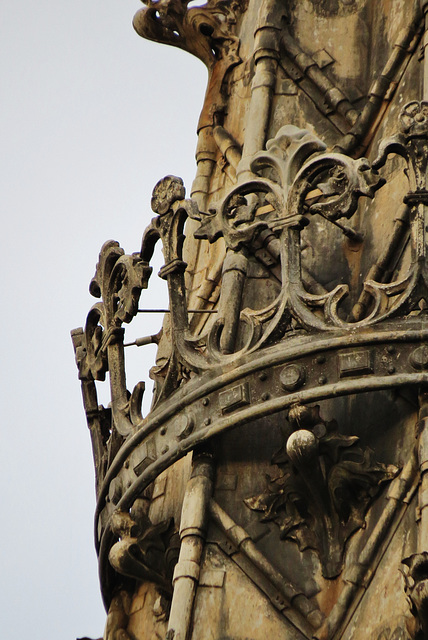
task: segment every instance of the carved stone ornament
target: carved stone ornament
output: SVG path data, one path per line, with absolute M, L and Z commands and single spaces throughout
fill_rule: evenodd
M 153 525 L 145 514 L 140 512 L 135 520 L 129 513 L 115 512 L 112 522 L 113 533 L 121 539 L 112 546 L 109 555 L 109 561 L 113 568 L 119 573 L 137 580 L 153 582 L 164 595 L 171 595 L 172 589 L 172 578 L 174 567 L 178 557 L 178 535 L 174 533 L 174 528 L 172 520 L 166 521 Z
M 406 568 L 402 570 L 405 582 L 405 589 L 410 605 L 410 609 L 416 623 L 412 635 L 415 640 L 425 640 L 428 636 L 428 552 L 424 552 L 411 555 L 402 561 Z
M 104 380 L 106 372 L 110 371 L 111 405 L 116 429 L 121 436 L 127 436 L 133 429 L 132 416 L 141 418 L 141 402 L 145 384 L 139 383 L 131 397 L 127 390 L 124 370 L 123 323 L 130 323 L 138 311 L 138 303 L 142 289 L 147 287 L 152 268 L 136 254 L 126 256 L 116 241 L 108 241 L 102 246 L 95 275 L 90 284 L 90 293 L 103 301 L 94 305 L 88 315 L 84 332 L 77 343 L 75 339 L 76 357 L 79 370 L 79 376 L 83 381 Z
M 146 7 L 138 12 L 134 19 L 134 27 L 139 34 L 145 38 L 184 49 L 199 58 L 210 68 L 220 59 L 224 57 L 228 59 L 230 63 L 238 62 L 237 51 L 239 41 L 230 31 L 236 20 L 237 13 L 243 12 L 248 4 L 247 0 L 209 0 L 202 6 L 188 8 L 190 0 L 142 0 Z
M 117 243 L 110 241 L 102 249 L 96 275 L 91 284 L 91 292 L 104 300 L 91 309 L 78 353 L 79 370 L 82 378 L 104 379 L 107 368 L 114 373 L 123 370 L 123 323 L 129 322 L 136 313 L 141 290 L 146 287 L 151 270 L 149 264 L 156 242 L 161 239 L 166 262 L 159 275 L 168 282 L 172 350 L 168 363 L 152 373 L 162 381 L 162 393 L 156 397 L 158 402 L 176 389 L 182 380 L 216 366 L 221 362 L 227 363 L 303 331 L 318 332 L 364 328 L 412 311 L 422 298 L 428 298 L 428 290 L 426 285 L 424 202 L 426 198 L 426 179 L 428 123 L 425 118 L 426 103 L 410 103 L 401 114 L 401 133 L 381 144 L 378 157 L 372 166 L 365 158 L 356 160 L 342 154 L 326 152 L 324 144 L 312 134 L 290 125 L 281 128 L 274 139 L 268 141 L 265 151 L 256 153 L 249 164 L 253 177 L 232 187 L 214 210 L 207 214 L 199 211 L 195 201 L 186 198 L 181 178 L 169 176 L 158 182 L 153 192 L 152 207 L 158 215 L 144 233 L 140 254 L 125 256 Z M 412 257 L 408 273 L 396 281 L 384 284 L 368 278 L 362 287 L 368 300 L 365 313 L 360 319 L 346 318 L 340 306 L 350 289 L 347 284 L 339 284 L 333 290 L 318 294 L 306 291 L 302 274 L 301 231 L 316 214 L 335 224 L 340 218 L 352 218 L 362 196 L 372 198 L 385 182 L 378 173 L 391 153 L 397 153 L 406 158 L 411 191 L 404 197 L 411 207 Z M 199 222 L 195 237 L 215 242 L 223 236 L 227 249 L 223 270 L 222 285 L 216 321 L 201 335 L 192 334 L 187 306 L 183 255 L 184 227 L 188 217 Z M 267 307 L 260 309 L 240 308 L 250 255 L 264 243 L 278 256 L 281 267 L 281 291 Z M 122 371 L 112 385 L 112 410 L 118 415 L 119 433 L 126 436 L 133 429 L 128 396 Z M 130 402 L 134 408 L 141 395 L 139 387 Z M 134 413 L 137 424 L 142 414 L 137 407 Z
M 121 323 L 129 323 L 136 314 L 141 290 L 146 287 L 152 270 L 147 263 L 143 263 L 137 255 L 127 256 L 116 241 L 108 241 L 102 247 L 96 269 L 96 273 L 90 284 L 90 292 L 94 297 L 102 298 L 102 302 L 93 306 L 88 316 L 85 331 L 85 341 L 83 349 L 79 353 L 78 363 L 81 377 L 86 378 L 91 376 L 96 380 L 104 380 L 109 366 L 107 353 L 109 345 L 120 342 L 122 334 Z
M 385 183 L 371 168 L 367 159 L 354 160 L 344 155 L 323 153 L 326 148 L 323 142 L 308 131 L 300 129 L 292 125 L 286 125 L 279 130 L 275 138 L 267 142 L 266 151 L 259 152 L 253 157 L 250 167 L 254 174 L 254 179 L 234 187 L 228 194 L 214 214 L 199 217 L 202 223 L 194 236 L 198 238 L 205 238 L 212 242 L 222 235 L 228 247 L 236 250 L 251 243 L 257 231 L 267 227 L 278 233 L 284 229 L 293 228 L 298 229 L 310 223 L 304 215 L 322 214 L 332 221 L 342 217 L 350 218 L 354 214 L 360 196 L 373 197 L 375 192 Z M 305 201 L 309 192 L 316 188 L 320 191 L 317 201 L 308 206 Z M 267 204 L 272 206 L 262 215 L 258 210 Z M 259 196 L 251 199 L 251 203 L 247 203 L 248 195 Z M 262 176 L 267 169 L 270 173 L 270 178 Z
M 289 409 L 289 418 L 283 446 L 271 461 L 279 471 L 267 478 L 266 489 L 255 496 L 256 488 L 245 492 L 247 507 L 260 513 L 262 522 L 275 522 L 282 537 L 318 554 L 324 578 L 333 579 L 342 573 L 347 542 L 365 523 L 368 510 L 385 485 L 399 474 L 395 466 L 377 462 L 372 451 L 360 445 L 357 437 L 341 434 L 336 423 L 323 420 L 315 403 L 340 396 L 420 385 L 428 382 L 424 311 L 418 303 L 428 297 L 425 260 L 425 220 L 428 123 L 425 103 L 411 103 L 402 111 L 400 134 L 381 145 L 375 163 L 328 151 L 323 142 L 307 130 L 287 125 L 249 159 L 248 169 L 207 212 L 186 196 L 182 179 L 168 175 L 154 187 L 151 206 L 156 215 L 144 233 L 140 252 L 127 256 L 113 240 L 103 245 L 90 293 L 102 299 L 90 310 L 84 330 L 72 332 L 97 470 L 97 541 L 105 600 L 109 602 L 114 595 L 112 574 L 154 583 L 165 596 L 172 592 L 172 566 L 176 558 L 172 527 L 169 522 L 152 523 L 147 516 L 129 512 L 151 482 L 185 455 L 225 432 Z M 320 215 L 328 225 L 343 227 L 343 220 L 352 220 L 362 198 L 374 198 L 385 182 L 380 173 L 392 153 L 404 157 L 411 189 L 403 194 L 409 209 L 410 240 L 404 261 L 396 266 L 388 283 L 368 277 L 361 286 L 369 301 L 357 320 L 341 304 L 350 289 L 344 282 L 321 292 L 309 291 L 304 276 L 302 231 Z M 170 314 L 164 328 L 170 350 L 164 362 L 151 372 L 158 382 L 150 415 L 142 417 L 141 404 L 145 384 L 140 381 L 130 393 L 126 387 L 124 328 L 139 312 L 141 290 L 147 287 L 155 245 L 161 240 L 165 263 L 159 274 L 168 284 Z M 194 332 L 185 279 L 187 267 L 183 250 L 186 229 L 196 237 L 225 247 L 219 298 L 202 330 Z M 352 569 L 359 579 L 343 577 L 343 593 L 323 622 L 318 635 L 319 640 L 333 639 L 365 579 L 367 570 L 385 539 L 399 508 L 392 499 L 381 528 L 370 533 L 372 540 L 363 550 L 367 560 Z M 275 284 L 265 308 L 250 308 L 244 294 L 255 252 L 264 246 L 275 261 Z M 180 8 L 183 25 L 190 17 L 186 2 L 148 2 L 147 19 L 168 24 Z M 104 379 L 108 370 L 112 402 L 107 410 L 98 405 L 95 381 Z M 414 467 L 406 463 L 394 489 L 404 499 L 415 476 Z M 417 610 L 417 592 L 409 585 L 409 595 Z M 153 336 L 134 341 L 137 346 L 155 341 Z M 230 3 L 214 3 L 223 10 Z
M 280 474 L 267 478 L 267 488 L 265 492 L 245 500 L 246 506 L 262 513 L 262 522 L 272 521 L 279 526 L 281 538 L 294 540 L 302 551 L 309 548 L 316 550 L 320 558 L 324 577 L 333 578 L 341 573 L 346 542 L 354 532 L 365 525 L 365 516 L 371 502 L 379 492 L 382 485 L 393 478 L 399 472 L 396 466 L 374 462 L 372 450 L 358 446 L 358 437 L 341 435 L 335 421 L 327 422 L 319 416 L 319 406 L 310 407 L 294 406 L 289 413 L 289 420 L 292 431 L 286 440 L 284 447 L 273 457 L 272 462 L 280 468 Z
M 364 294 L 370 299 L 365 315 L 356 321 L 345 317 L 340 305 L 350 289 L 343 283 L 322 294 L 310 293 L 305 289 L 301 261 L 301 231 L 315 215 L 320 215 L 333 224 L 354 214 L 361 196 L 372 198 L 385 182 L 377 173 L 392 152 L 405 156 L 409 164 L 411 193 L 406 195 L 409 202 L 424 197 L 421 163 L 415 150 L 427 132 L 420 127 L 416 130 L 408 125 L 409 115 L 416 107 L 408 106 L 403 113 L 403 132 L 396 138 L 381 145 L 379 156 L 372 167 L 366 159 L 354 160 L 342 154 L 326 152 L 324 144 L 309 132 L 290 125 L 281 128 L 274 139 L 267 143 L 266 151 L 256 153 L 250 164 L 253 178 L 233 186 L 214 210 L 207 214 L 200 212 L 194 200 L 185 200 L 181 180 L 168 176 L 156 186 L 152 204 L 160 214 L 145 234 L 140 255 L 145 262 L 149 261 L 156 240 L 161 237 L 167 260 L 159 275 L 168 280 L 170 297 L 173 352 L 169 377 L 168 393 L 177 386 L 177 368 L 199 373 L 222 362 L 234 361 L 236 356 L 254 352 L 279 340 L 292 337 L 295 331 L 329 331 L 370 326 L 396 316 L 398 312 L 408 313 L 427 292 L 422 261 L 424 229 L 421 225 L 421 213 L 414 213 L 412 219 L 413 237 L 411 266 L 405 278 L 386 284 L 369 279 L 363 284 Z M 200 222 L 194 237 L 216 242 L 222 236 L 227 248 L 217 320 L 205 334 L 195 336 L 190 333 L 186 302 L 182 253 L 184 223 L 188 216 Z M 268 243 L 277 253 L 281 266 L 281 292 L 268 307 L 257 310 L 239 307 L 250 256 L 261 243 Z M 222 296 L 237 301 L 232 305 L 222 303 Z

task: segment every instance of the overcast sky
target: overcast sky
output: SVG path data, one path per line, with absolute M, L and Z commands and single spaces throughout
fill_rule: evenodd
M 152 216 L 150 208 L 151 190 L 158 179 L 170 173 L 182 176 L 189 190 L 195 171 L 196 126 L 206 84 L 206 72 L 201 62 L 181 51 L 141 40 L 132 29 L 132 16 L 141 6 L 137 0 L 40 0 L 28 4 L 17 0 L 0 0 L 1 84 L 0 114 L 1 166 L 0 175 L 3 230 L 1 331 L 3 371 L 2 381 L 0 466 L 3 490 L 0 542 L 1 636 L 10 640 L 72 640 L 85 635 L 96 639 L 102 635 L 106 616 L 100 599 L 93 539 L 94 481 L 91 446 L 85 420 L 69 331 L 83 325 L 93 300 L 87 290 L 104 240 L 117 239 L 128 254 L 139 250 L 142 232 Z M 153 352 L 134 348 L 129 386 L 146 379 Z M 142 299 L 143 307 L 166 303 L 162 283 L 154 274 L 151 288 Z M 156 316 L 150 323 L 139 315 L 134 336 L 158 331 L 162 319 Z M 108 393 L 101 391 L 101 401 L 108 403 Z

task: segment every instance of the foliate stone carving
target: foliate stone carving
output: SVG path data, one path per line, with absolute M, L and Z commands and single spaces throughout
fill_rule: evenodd
M 152 193 L 151 206 L 153 211 L 161 216 L 167 213 L 175 201 L 183 200 L 185 196 L 185 190 L 183 181 L 179 178 L 175 176 L 166 176 L 155 185 Z
M 136 393 L 131 398 L 127 390 L 124 366 L 123 323 L 129 323 L 138 312 L 138 303 L 142 289 L 147 287 L 152 268 L 137 254 L 125 255 L 123 250 L 116 241 L 108 241 L 103 246 L 100 253 L 95 275 L 90 284 L 90 292 L 94 297 L 101 298 L 101 302 L 95 304 L 89 312 L 83 334 L 74 339 L 80 377 L 82 381 L 105 380 L 106 371 L 110 371 L 111 405 L 115 428 L 121 436 L 127 436 L 134 429 L 130 416 L 130 402 L 135 416 L 141 414 L 136 405 L 136 397 L 142 400 L 141 385 L 136 387 Z M 91 395 L 96 397 L 95 388 Z M 89 396 L 84 403 L 88 406 Z
M 323 142 L 306 130 L 299 129 L 292 125 L 286 125 L 279 130 L 275 138 L 267 142 L 266 151 L 257 152 L 249 165 L 255 178 L 235 187 L 229 192 L 215 213 L 210 216 L 201 216 L 201 227 L 195 232 L 195 237 L 208 239 L 211 243 L 223 235 L 229 248 L 238 249 L 252 241 L 256 232 L 267 227 L 277 232 L 290 227 L 299 228 L 308 224 L 307 215 L 321 214 L 333 221 L 341 217 L 349 218 L 354 214 L 360 195 L 373 198 L 375 191 L 385 183 L 371 167 L 367 159 L 354 160 L 344 155 L 324 153 L 326 148 Z M 317 188 L 320 192 L 316 202 L 306 203 L 307 194 Z M 258 209 L 266 205 L 271 205 L 270 211 L 256 217 Z M 270 173 L 269 177 L 262 176 L 267 169 Z
M 355 320 L 344 316 L 341 303 L 350 290 L 347 284 L 339 284 L 333 290 L 318 294 L 310 293 L 305 289 L 301 260 L 301 231 L 314 215 L 319 215 L 336 225 L 339 218 L 352 218 L 361 196 L 372 198 L 385 182 L 378 174 L 390 153 L 404 154 L 409 164 L 410 192 L 405 198 L 410 204 L 425 198 L 426 148 L 427 127 L 422 121 L 424 108 L 418 104 L 406 106 L 401 117 L 402 130 L 399 135 L 381 145 L 378 158 L 372 166 L 366 159 L 354 160 L 342 154 L 326 152 L 324 144 L 309 132 L 289 125 L 280 129 L 275 138 L 269 141 L 265 151 L 257 152 L 249 163 L 252 177 L 232 187 L 220 203 L 207 214 L 199 212 L 195 205 L 183 208 L 190 217 L 200 221 L 194 237 L 216 242 L 222 236 L 227 248 L 219 307 L 221 314 L 207 336 L 199 337 L 197 343 L 190 335 L 178 350 L 188 368 L 200 371 L 219 361 L 229 360 L 239 354 L 249 353 L 293 333 L 293 328 L 322 331 L 366 326 L 381 322 L 397 314 L 399 310 L 408 311 L 426 292 L 426 286 L 421 279 L 421 260 L 425 250 L 423 212 L 419 211 L 412 219 L 413 237 L 411 266 L 405 277 L 390 283 L 377 282 L 369 277 L 363 284 L 364 295 L 367 300 L 364 315 Z M 251 254 L 267 236 L 281 263 L 281 293 L 268 307 L 258 310 L 241 307 L 241 299 Z M 178 336 L 183 320 L 183 296 L 179 304 L 177 295 L 171 295 L 172 322 Z M 237 349 L 238 328 L 244 326 L 243 336 Z M 225 298 L 235 300 L 233 305 L 225 303 Z
M 326 153 L 324 144 L 309 132 L 287 124 L 279 130 L 275 138 L 267 143 L 266 151 L 256 153 L 249 164 L 253 177 L 233 187 L 214 211 L 207 215 L 199 214 L 200 226 L 195 233 L 195 238 L 204 238 L 214 243 L 219 237 L 224 237 L 228 251 L 224 268 L 222 288 L 226 296 L 240 299 L 248 263 L 248 255 L 260 234 L 271 234 L 278 244 L 277 252 L 281 262 L 282 292 L 270 306 L 259 311 L 241 308 L 238 303 L 235 309 L 229 310 L 223 319 L 219 318 L 211 333 L 208 343 L 211 352 L 216 360 L 236 351 L 236 337 L 238 324 L 243 321 L 247 326 L 247 337 L 242 352 L 255 350 L 281 337 L 292 328 L 293 321 L 304 328 L 326 329 L 348 325 L 338 313 L 338 305 L 348 292 L 347 285 L 338 285 L 333 291 L 320 295 L 309 294 L 303 285 L 301 260 L 301 229 L 308 224 L 311 216 L 320 215 L 334 223 L 341 217 L 349 218 L 355 213 L 360 196 L 372 197 L 384 182 L 366 159 L 355 160 L 340 154 Z M 374 307 L 370 319 L 380 314 L 380 301 Z M 323 310 L 324 321 L 320 318 L 319 309 Z
M 172 592 L 172 577 L 174 568 L 178 558 L 179 540 L 178 534 L 174 531 L 173 520 L 168 520 L 153 526 L 150 519 L 140 510 L 137 516 L 117 511 L 112 517 L 112 529 L 114 534 L 121 539 L 112 546 L 109 555 L 109 562 L 118 573 L 137 580 L 153 582 L 162 593 L 169 596 Z
M 129 323 L 136 314 L 141 290 L 146 287 L 152 270 L 147 263 L 142 262 L 137 255 L 127 256 L 116 241 L 108 241 L 103 246 L 100 253 L 95 275 L 90 284 L 90 292 L 94 297 L 103 299 L 99 304 L 94 305 L 88 315 L 85 330 L 85 339 L 83 349 L 79 351 L 79 359 L 82 375 L 86 378 L 89 374 L 96 380 L 105 380 L 105 374 L 109 367 L 107 353 L 108 345 L 120 341 L 122 334 L 121 323 Z
M 408 167 L 408 175 L 411 191 L 406 198 L 410 204 L 424 203 L 427 199 L 427 177 L 428 159 L 427 155 L 428 145 L 428 102 L 413 101 L 406 105 L 400 115 L 400 132 L 396 135 L 383 141 L 380 146 L 378 157 L 373 164 L 378 168 L 384 165 L 389 154 L 399 154 L 406 160 Z
M 84 332 L 73 333 L 81 383 L 104 379 L 106 371 L 110 369 L 112 428 L 125 438 L 142 422 L 141 402 L 144 386 L 140 383 L 130 395 L 125 383 L 122 323 L 129 323 L 137 312 L 140 293 L 147 285 L 151 270 L 149 265 L 157 240 L 162 240 L 165 262 L 159 275 L 168 281 L 172 349 L 168 360 L 151 372 L 160 382 L 156 394 L 156 403 L 168 396 L 194 372 L 199 373 L 294 336 L 303 330 L 311 332 L 335 331 L 369 326 L 410 311 L 428 293 L 425 281 L 425 213 L 428 123 L 426 117 L 428 106 L 424 103 L 410 103 L 401 113 L 399 134 L 381 144 L 378 157 L 372 168 L 365 159 L 354 160 L 342 154 L 326 152 L 324 143 L 307 131 L 289 125 L 280 129 L 264 150 L 254 154 L 250 163 L 251 177 L 232 187 L 211 213 L 201 214 L 195 201 L 186 198 L 183 182 L 175 176 L 166 176 L 153 190 L 152 207 L 157 215 L 144 234 L 140 253 L 127 256 L 116 242 L 110 241 L 103 246 L 90 292 L 103 299 L 90 310 Z M 348 292 L 348 285 L 340 284 L 326 293 L 310 293 L 306 290 L 302 271 L 301 230 L 317 214 L 335 225 L 340 217 L 351 218 L 361 196 L 372 197 L 385 181 L 377 174 L 392 153 L 399 153 L 407 160 L 410 189 L 407 199 L 411 208 L 412 254 L 408 274 L 392 283 L 380 283 L 368 278 L 363 286 L 366 301 L 364 313 L 355 321 L 345 317 L 340 304 Z M 194 335 L 190 330 L 185 281 L 186 264 L 183 259 L 184 228 L 188 217 L 200 223 L 195 236 L 214 242 L 223 236 L 227 247 L 216 319 L 204 335 Z M 266 242 L 281 266 L 279 295 L 266 307 L 261 309 L 242 308 L 242 295 L 249 267 L 249 257 L 261 243 Z M 87 387 L 85 404 L 90 422 L 98 410 L 95 390 Z M 103 433 L 97 455 L 100 461 L 108 433 Z
M 406 566 L 402 571 L 405 582 L 405 589 L 410 605 L 410 610 L 414 618 L 415 625 L 412 631 L 412 637 L 416 640 L 425 640 L 428 636 L 428 552 L 423 552 L 412 555 L 401 562 Z
M 400 132 L 396 135 L 383 141 L 380 146 L 378 159 L 374 162 L 377 167 L 383 166 L 389 154 L 399 154 L 407 161 L 409 183 L 413 193 L 426 194 L 427 188 L 427 176 L 428 160 L 427 156 L 428 138 L 428 102 L 413 101 L 405 106 L 400 115 Z
M 342 569 L 346 542 L 357 530 L 365 525 L 365 516 L 369 506 L 384 483 L 392 479 L 399 472 L 395 466 L 374 462 L 372 450 L 358 446 L 358 437 L 341 435 L 335 421 L 327 422 L 320 417 L 318 406 L 308 407 L 297 405 L 290 410 L 289 417 L 291 432 L 285 440 L 284 446 L 273 458 L 272 462 L 278 466 L 280 474 L 268 478 L 266 492 L 244 500 L 248 507 L 263 514 L 262 521 L 266 522 L 273 521 L 279 526 L 281 539 L 294 540 L 302 551 L 309 548 L 317 551 L 321 562 L 324 576 L 329 579 L 339 575 Z
M 289 406 L 294 393 L 302 404 L 347 393 L 425 382 L 423 357 L 405 358 L 391 350 L 373 360 L 364 341 L 374 344 L 391 332 L 391 340 L 403 341 L 404 327 L 395 320 L 378 329 L 374 325 L 408 312 L 408 302 L 420 295 L 425 265 L 423 241 L 424 158 L 412 148 L 425 144 L 421 107 L 408 107 L 403 116 L 404 125 L 398 137 L 382 146 L 375 164 L 326 151 L 324 144 L 309 132 L 289 126 L 280 129 L 263 151 L 253 154 L 245 180 L 234 185 L 208 215 L 200 211 L 195 201 L 186 199 L 182 180 L 171 175 L 160 181 L 153 190 L 152 207 L 157 214 L 144 234 L 140 253 L 127 257 L 115 242 L 105 244 L 90 291 L 103 299 L 90 312 L 85 330 L 73 334 L 89 423 L 93 423 L 101 480 L 98 511 L 100 553 L 105 559 L 110 549 L 112 528 L 119 539 L 111 550 L 111 562 L 118 572 L 155 583 L 166 593 L 171 575 L 164 562 L 170 531 L 143 520 L 136 522 L 127 512 L 136 497 L 161 470 L 220 431 Z M 339 434 L 335 424 L 324 421 L 315 410 L 296 408 L 290 413 L 290 429 L 282 450 L 273 460 L 281 472 L 270 478 L 265 492 L 247 499 L 247 505 L 278 525 L 283 536 L 317 552 L 327 579 L 339 575 L 348 538 L 364 524 L 366 512 L 382 486 L 396 474 L 397 468 L 375 462 L 370 451 L 360 446 L 356 438 Z M 302 273 L 302 228 L 320 215 L 333 225 L 354 215 L 361 195 L 372 198 L 384 182 L 378 173 L 391 153 L 401 153 L 409 163 L 411 220 L 413 244 L 409 274 L 401 281 L 385 284 L 368 280 L 363 287 L 373 296 L 361 321 L 351 322 L 338 307 L 348 288 L 343 283 L 327 293 L 308 293 Z M 162 240 L 165 262 L 159 275 L 169 282 L 171 357 L 160 373 L 164 387 L 157 394 L 153 414 L 143 420 L 140 409 L 144 385 L 140 382 L 130 395 L 126 388 L 122 323 L 128 323 L 137 312 L 139 297 L 149 278 L 151 258 L 157 241 Z M 200 335 L 191 333 L 185 282 L 186 263 L 183 258 L 184 229 L 188 217 L 200 224 L 195 236 L 215 242 L 223 237 L 227 248 L 215 321 Z M 264 309 L 241 308 L 250 258 L 261 242 L 268 242 L 278 264 L 276 298 Z M 246 379 L 256 360 L 275 356 L 272 345 L 285 353 L 277 388 L 259 394 L 253 376 Z M 108 366 L 110 372 L 111 412 L 102 423 L 93 379 L 103 379 Z M 182 382 L 195 374 L 204 374 L 203 383 L 216 379 L 216 387 L 209 399 L 198 395 L 196 380 L 189 382 L 189 397 Z M 126 513 L 111 518 L 112 506 L 105 500 L 117 477 L 126 493 L 116 496 Z M 153 451 L 140 454 L 135 480 L 123 466 L 140 445 L 149 449 L 148 435 Z M 318 364 L 328 361 L 328 369 L 315 375 L 310 355 L 316 351 Z M 249 365 L 249 369 L 232 386 L 230 377 L 233 370 Z M 185 421 L 171 419 L 185 407 L 190 409 Z M 348 345 L 351 334 L 353 353 L 338 352 Z M 419 349 L 422 334 L 418 327 L 415 343 Z M 170 396 L 163 407 L 157 405 Z M 373 326 L 369 332 L 358 331 Z

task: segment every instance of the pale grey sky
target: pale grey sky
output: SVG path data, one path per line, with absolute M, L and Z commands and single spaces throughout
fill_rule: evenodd
M 71 640 L 85 635 L 96 638 L 102 635 L 105 617 L 99 593 L 93 537 L 94 484 L 91 447 L 85 421 L 69 331 L 83 324 L 93 301 L 87 290 L 104 240 L 117 239 L 128 253 L 138 251 L 143 230 L 151 218 L 150 193 L 158 179 L 169 173 L 182 176 L 189 190 L 195 171 L 196 126 L 206 84 L 206 72 L 201 62 L 178 50 L 144 41 L 132 30 L 132 16 L 141 6 L 137 0 L 74 0 L 70 2 L 39 0 L 35 3 L 2 0 L 0 11 L 1 90 L 0 111 L 1 168 L 0 173 L 3 229 L 1 334 L 3 370 L 2 383 L 0 465 L 3 489 L 0 555 L 1 635 L 9 640 Z M 145 382 L 154 352 L 136 348 L 130 362 L 130 386 L 142 378 Z M 161 318 L 157 317 L 148 325 L 139 317 L 134 336 L 156 332 Z M 163 289 L 153 284 L 142 302 L 148 306 L 163 303 L 156 291 Z M 108 393 L 101 392 L 102 401 L 108 402 Z

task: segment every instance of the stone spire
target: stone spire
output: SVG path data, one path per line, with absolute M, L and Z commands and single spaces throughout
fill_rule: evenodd
M 264 640 L 270 638 L 333 640 L 428 639 L 428 422 L 427 269 L 428 62 L 425 56 L 425 1 L 393 0 L 146 0 L 133 25 L 140 36 L 181 48 L 200 58 L 208 66 L 208 86 L 198 126 L 197 171 L 188 199 L 181 178 L 167 175 L 155 186 L 151 203 L 155 216 L 143 234 L 140 250 L 129 256 L 112 240 L 102 247 L 90 292 L 101 300 L 90 310 L 85 327 L 72 332 L 94 457 L 97 483 L 96 538 L 102 592 L 108 614 L 104 640 Z M 143 306 L 154 246 L 160 240 L 166 261 L 159 274 L 168 284 L 170 307 L 161 334 L 127 342 L 125 328 Z M 125 351 L 154 341 L 159 353 L 150 375 L 156 381 L 152 409 L 146 417 L 141 412 L 144 381 L 127 390 Z M 108 371 L 111 393 L 109 408 L 99 407 L 94 382 L 104 380 Z

